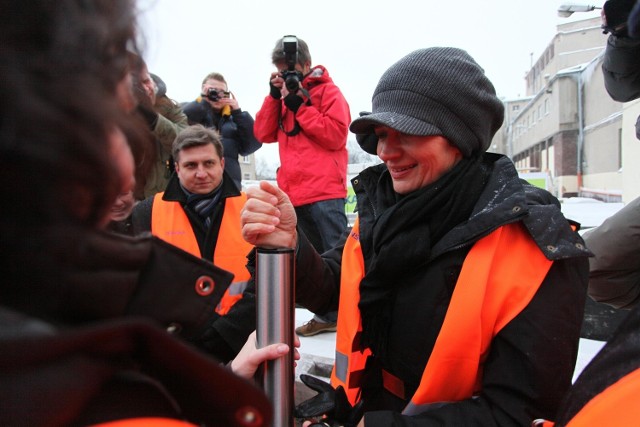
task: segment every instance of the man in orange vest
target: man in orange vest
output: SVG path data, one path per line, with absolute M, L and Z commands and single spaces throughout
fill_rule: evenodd
M 252 293 L 244 303 L 232 311 L 235 304 L 241 300 L 250 275 L 246 267 L 246 256 L 253 247 L 242 239 L 239 216 L 246 198 L 224 171 L 224 154 L 220 136 L 216 131 L 199 125 L 193 125 L 180 132 L 173 143 L 172 153 L 175 163 L 175 172 L 170 179 L 165 191 L 150 197 L 137 204 L 132 214 L 133 229 L 135 234 L 148 231 L 162 239 L 194 255 L 213 262 L 217 266 L 234 274 L 233 281 L 216 310 L 220 317 L 216 318 L 200 345 L 225 363 L 235 356 L 255 327 L 255 309 Z
M 462 49 L 439 47 L 414 51 L 391 66 L 382 76 L 372 98 L 372 112 L 351 122 L 350 130 L 360 136 L 357 140 L 365 151 L 379 156 L 383 163 L 364 170 L 352 182 L 357 198 L 357 221 L 335 248 L 319 255 L 296 228 L 296 214 L 285 192 L 265 182 L 250 190 L 242 216 L 244 238 L 258 246 L 296 248 L 296 302 L 317 313 L 338 308 L 335 364 L 331 377 L 332 391 L 325 391 L 299 407 L 298 417 L 329 415 L 328 425 L 365 426 L 524 426 L 536 418 L 552 418 L 571 383 L 577 354 L 587 282 L 589 250 L 560 210 L 559 202 L 549 193 L 520 180 L 510 158 L 486 152 L 503 121 L 504 107 L 481 67 Z M 364 413 L 364 417 L 344 409 L 353 406 Z

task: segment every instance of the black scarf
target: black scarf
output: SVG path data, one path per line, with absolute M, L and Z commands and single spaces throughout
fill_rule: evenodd
M 359 303 L 363 325 L 362 344 L 366 347 L 370 347 L 375 355 L 383 357 L 387 344 L 391 314 L 395 293 L 401 291 L 405 276 L 414 272 L 429 260 L 432 246 L 454 227 L 468 219 L 488 177 L 488 173 L 481 165 L 479 159 L 463 159 L 449 172 L 430 185 L 404 196 L 399 195 L 394 192 L 388 170 L 381 175 L 378 184 L 378 197 L 375 202 L 377 211 L 381 213 L 374 223 L 370 238 L 371 254 L 364 254 L 367 261 L 367 272 L 360 285 L 361 299 Z
M 222 181 L 219 186 L 211 192 L 207 194 L 195 194 L 190 192 L 180 183 L 181 188 L 187 197 L 186 205 L 188 206 L 199 215 L 207 229 L 211 226 L 211 215 L 217 203 L 220 198 L 222 186 Z

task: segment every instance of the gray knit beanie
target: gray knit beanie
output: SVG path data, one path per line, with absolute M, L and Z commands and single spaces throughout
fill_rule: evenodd
M 503 123 L 504 109 L 502 102 L 498 99 L 494 88 L 482 69 L 469 54 L 459 48 L 435 47 L 415 51 L 396 62 L 382 76 L 372 96 L 372 113 L 354 120 L 349 129 L 356 134 L 367 134 L 372 132 L 375 125 L 383 125 L 409 135 L 442 135 L 460 150 L 465 158 L 487 151 L 494 135 Z M 360 138 L 363 150 L 376 155 L 377 139 Z M 363 142 L 374 140 L 373 144 Z

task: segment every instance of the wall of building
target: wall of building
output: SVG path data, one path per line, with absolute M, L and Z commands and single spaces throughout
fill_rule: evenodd
M 640 100 L 636 100 L 631 102 L 623 104 L 623 110 L 621 130 L 622 140 L 622 167 L 623 183 L 622 187 L 623 191 L 622 202 L 627 203 L 640 196 L 640 168 L 638 160 L 640 159 L 640 140 L 637 139 L 635 125 L 640 115 Z
M 578 195 L 612 201 L 629 201 L 640 194 L 640 169 L 633 166 L 640 157 L 640 142 L 635 137 L 635 122 L 640 112 L 640 105 L 632 103 L 623 105 L 612 100 L 606 92 L 601 67 L 607 36 L 600 30 L 600 17 L 587 20 L 577 21 L 558 26 L 558 32 L 526 76 L 528 98 L 505 101 L 505 107 L 510 113 L 495 146 L 503 148 L 520 170 L 538 170 L 551 174 L 557 196 L 565 197 Z

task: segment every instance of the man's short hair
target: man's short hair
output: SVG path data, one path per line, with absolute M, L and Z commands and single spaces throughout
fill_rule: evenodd
M 219 157 L 222 159 L 224 154 L 223 147 L 219 133 L 213 129 L 206 128 L 199 124 L 188 126 L 178 134 L 172 145 L 172 155 L 175 162 L 179 162 L 179 154 L 182 150 L 193 147 L 204 146 L 210 144 L 214 146 Z
M 227 85 L 227 83 L 223 75 L 217 72 L 211 72 L 204 78 L 202 82 L 202 86 L 204 86 L 208 80 L 216 80 L 222 82 L 226 85 Z
M 311 57 L 307 43 L 303 40 L 297 37 L 298 45 L 298 49 L 297 62 L 300 66 L 304 66 L 307 61 L 310 65 L 312 62 Z M 285 62 L 285 58 L 283 42 L 283 37 L 277 41 L 275 46 L 272 52 L 272 63 L 276 64 Z

